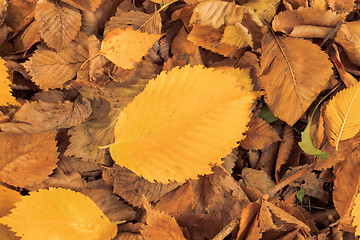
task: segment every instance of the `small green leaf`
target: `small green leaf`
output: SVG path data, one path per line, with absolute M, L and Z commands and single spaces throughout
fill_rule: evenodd
M 299 143 L 300 148 L 307 154 L 315 156 L 322 159 L 328 159 L 328 157 L 329 153 L 325 152 L 322 151 L 316 148 L 313 144 L 313 142 L 310 136 L 310 126 L 312 118 L 312 116 L 309 121 L 309 122 L 304 130 L 301 134 L 302 139 Z
M 261 110 L 258 116 L 264 120 L 269 123 L 276 122 L 274 121 L 278 120 L 278 117 L 277 119 L 266 105 L 263 105 Z
M 303 188 L 301 188 L 298 192 L 297 190 L 296 197 L 300 202 L 302 206 L 304 206 L 303 203 L 303 199 L 306 193 L 305 189 Z

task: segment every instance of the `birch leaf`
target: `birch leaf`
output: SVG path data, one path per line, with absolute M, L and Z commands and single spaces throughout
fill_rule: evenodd
M 330 144 L 338 150 L 339 142 L 353 137 L 359 132 L 360 128 L 360 82 L 351 87 L 343 90 L 336 94 L 329 102 L 327 106 L 324 114 L 325 128 L 325 132 Z
M 271 21 L 276 13 L 277 9 L 281 2 L 281 0 L 252 0 L 243 5 L 253 10 L 255 13 L 264 24 L 267 22 L 271 22 Z
M 50 0 L 39 0 L 37 3 L 35 13 L 35 18 L 39 23 L 40 31 L 40 35 L 48 46 L 54 49 L 59 50 L 69 45 L 72 40 L 74 40 L 80 29 L 81 25 L 81 14 L 79 10 L 61 2 Z
M 36 239 L 40 240 L 55 239 L 61 238 L 70 240 L 81 239 L 96 240 L 100 239 L 109 240 L 115 236 L 117 231 L 117 226 L 109 220 L 90 198 L 74 191 L 60 188 L 51 188 L 48 190 L 42 189 L 37 192 L 30 192 L 30 196 L 23 196 L 21 201 L 16 204 L 16 208 L 7 216 L 0 219 L 0 223 L 7 225 L 15 231 L 17 235 L 22 237 L 22 240 L 31 240 Z
M 301 117 L 316 98 L 320 92 L 326 89 L 329 80 L 332 73 L 332 65 L 325 53 L 321 51 L 320 47 L 306 40 L 287 37 L 276 37 L 270 31 L 266 31 L 262 40 L 262 54 L 260 60 L 260 83 L 265 91 L 267 104 L 272 113 L 277 117 L 286 122 L 291 126 Z
M 16 100 L 14 96 L 11 93 L 11 89 L 9 85 L 11 84 L 10 80 L 9 79 L 8 69 L 5 65 L 6 62 L 1 58 L 0 59 L 0 75 L 1 73 L 0 82 L 0 106 L 11 104 L 16 106 L 20 105 Z
M 134 30 L 130 28 L 125 29 L 117 28 L 109 33 L 104 39 L 102 43 L 101 48 L 100 54 L 107 58 L 119 67 L 126 69 L 133 69 L 135 62 L 140 62 L 142 58 L 148 51 L 153 45 L 161 36 L 160 34 L 149 34 Z
M 243 134 L 247 129 L 246 125 L 250 119 L 251 107 L 255 94 L 250 90 L 251 82 L 248 70 L 225 70 L 205 69 L 201 66 L 192 67 L 188 65 L 183 68 L 175 68 L 168 73 L 163 72 L 156 78 L 150 81 L 143 91 L 123 110 L 115 126 L 115 143 L 110 146 L 110 152 L 112 157 L 118 165 L 126 167 L 150 181 L 166 182 L 175 180 L 180 182 L 190 178 L 197 178 L 197 175 L 212 173 L 211 166 L 221 164 L 221 158 L 229 154 L 231 150 L 237 146 L 237 142 L 244 138 Z

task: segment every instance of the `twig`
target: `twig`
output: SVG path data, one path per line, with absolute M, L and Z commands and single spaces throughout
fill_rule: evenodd
M 226 226 L 213 238 L 211 239 L 214 240 L 222 240 L 232 232 L 239 224 L 239 219 L 234 219 Z

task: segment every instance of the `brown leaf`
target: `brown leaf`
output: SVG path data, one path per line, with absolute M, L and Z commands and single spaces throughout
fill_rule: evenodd
M 113 195 L 110 191 L 102 189 L 87 189 L 82 189 L 81 193 L 87 196 L 96 203 L 96 204 L 109 219 L 109 220 L 113 222 L 125 220 L 130 221 L 137 219 L 138 215 L 130 206 L 126 205 L 124 201 Z
M 50 88 L 62 88 L 64 83 L 74 78 L 78 70 L 83 62 L 88 58 L 89 54 L 86 44 L 77 44 L 76 42 L 72 42 L 68 47 L 57 52 L 52 50 L 48 49 L 41 44 L 30 59 L 22 64 L 26 69 L 32 77 L 32 81 L 43 89 L 46 90 Z
M 245 185 L 259 189 L 263 194 L 267 193 L 271 188 L 275 186 L 275 184 L 265 172 L 260 170 L 257 170 L 249 168 L 244 168 L 243 167 L 241 176 L 245 182 Z
M 11 1 L 7 1 L 8 3 L 7 13 L 6 24 L 13 29 L 15 35 L 21 31 L 26 27 L 29 22 L 27 22 L 27 20 L 31 22 L 35 18 L 33 17 L 37 1 L 35 0 L 13 0 Z
M 92 111 L 90 106 L 90 102 L 86 99 L 79 97 L 73 103 L 69 101 L 53 103 L 49 102 L 37 101 L 29 102 L 23 105 L 21 109 L 17 112 L 15 114 L 11 122 L 0 124 L 0 129 L 5 132 L 18 133 L 37 133 L 62 128 L 67 128 L 75 126 L 84 121 L 89 117 Z
M 332 11 L 319 10 L 311 8 L 304 8 L 302 7 L 296 10 L 288 10 L 280 13 L 274 17 L 272 24 L 274 31 L 280 31 L 285 33 L 290 36 L 296 37 L 315 38 L 324 38 L 343 20 L 344 16 L 336 13 Z
M 275 142 L 276 142 L 281 140 L 278 135 L 276 131 L 264 120 L 258 117 L 253 117 L 248 124 L 249 128 L 245 133 L 246 137 L 245 139 L 241 141 L 241 147 L 242 147 L 248 150 L 255 149 L 255 150 L 262 149 L 269 146 Z
M 145 239 L 141 234 L 131 233 L 123 232 L 119 234 L 118 233 L 117 237 L 113 238 L 116 240 L 145 240 Z
M 103 168 L 101 166 L 93 163 L 87 162 L 85 162 L 73 157 L 61 157 L 58 163 L 58 168 L 64 172 L 66 174 L 71 174 L 74 172 L 85 175 L 86 173 L 99 171 Z
M 180 240 L 186 240 L 179 226 L 174 218 L 169 215 L 165 213 L 155 209 L 144 199 L 144 207 L 147 211 L 146 224 L 142 230 L 140 230 L 143 237 L 148 240 L 165 240 L 169 239 Z
M 15 51 L 18 52 L 22 52 L 27 50 L 37 42 L 40 42 L 39 25 L 37 21 L 33 21 L 27 28 L 14 38 L 14 43 Z
M 257 203 L 251 203 L 242 211 L 239 229 L 236 240 L 241 240 L 245 239 L 252 240 L 261 239 L 262 235 L 261 230 L 259 226 L 259 221 L 257 216 L 261 206 Z
M 162 26 L 160 13 L 150 14 L 143 13 L 138 11 L 133 11 L 125 12 L 119 8 L 116 13 L 115 16 L 111 17 L 107 23 L 104 32 L 104 37 L 110 32 L 114 30 L 119 27 L 124 28 L 124 29 L 130 26 L 132 26 L 135 31 L 141 27 L 141 31 L 151 34 L 160 34 Z
M 76 8 L 78 8 L 82 10 L 88 10 L 95 11 L 100 5 L 102 1 L 100 0 L 61 0 L 66 3 L 67 3 L 72 6 Z
M 81 25 L 81 14 L 79 10 L 61 2 L 50 0 L 39 0 L 36 5 L 35 16 L 36 21 L 38 21 L 40 30 L 40 35 L 47 45 L 52 48 L 58 50 L 62 49 L 68 46 L 72 40 L 74 40 L 80 29 Z
M 19 135 L 15 134 L 0 133 L 0 180 L 10 185 L 21 187 L 31 186 L 38 183 L 42 182 L 47 176 L 51 174 L 53 169 L 56 168 L 56 164 L 58 160 L 58 155 L 55 138 L 56 132 L 42 132 L 44 133 Z
M 334 0 L 327 0 L 329 7 L 333 10 L 339 12 L 351 12 L 354 7 L 355 0 L 344 0 L 340 1 Z
M 332 73 L 332 65 L 325 53 L 321 51 L 320 47 L 306 40 L 287 37 L 277 37 L 264 28 L 265 32 L 262 42 L 262 54 L 260 60 L 260 83 L 265 90 L 266 100 L 272 113 L 291 126 L 301 117 L 316 98 L 320 92 L 326 89 L 329 80 Z
M 335 207 L 338 212 L 340 216 L 340 223 L 339 228 L 352 233 L 355 229 L 352 225 L 353 218 L 350 213 L 353 208 L 354 204 L 354 200 L 359 190 L 360 164 L 358 160 L 360 155 L 359 149 L 355 149 L 351 154 L 349 154 L 345 161 L 344 161 L 334 170 L 335 176 L 333 198 Z
M 342 25 L 336 35 L 335 40 L 337 42 L 343 47 L 347 55 L 351 62 L 357 65 L 360 65 L 360 44 L 358 41 L 358 37 L 360 33 L 359 27 L 360 25 L 360 21 L 356 21 L 352 22 L 348 22 Z
M 152 183 L 139 176 L 127 169 L 116 165 L 113 171 L 114 181 L 114 193 L 120 196 L 124 199 L 131 204 L 135 206 L 141 206 L 142 202 L 142 196 L 145 196 L 150 202 L 169 192 L 179 186 L 180 184 L 176 182 L 165 184 L 154 182 L 156 183 Z
M 288 160 L 293 147 L 295 141 L 292 128 L 287 125 L 286 125 L 283 130 L 282 137 L 282 141 L 280 144 L 275 167 L 275 177 L 277 184 L 280 180 L 282 166 L 286 164 L 287 160 Z

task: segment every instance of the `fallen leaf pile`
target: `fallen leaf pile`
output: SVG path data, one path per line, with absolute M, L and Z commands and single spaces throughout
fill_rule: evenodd
M 357 239 L 360 235 L 360 85 L 360 0 L 183 0 L 0 0 L 0 238 L 5 240 L 64 239 L 123 240 L 178 240 L 323 239 Z

